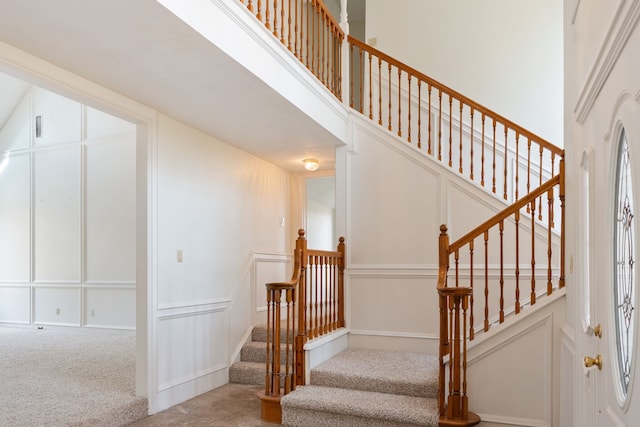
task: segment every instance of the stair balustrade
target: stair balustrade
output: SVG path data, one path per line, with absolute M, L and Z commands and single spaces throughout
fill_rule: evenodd
M 517 200 L 556 174 L 563 150 L 515 123 L 405 64 L 378 50 L 348 35 L 349 51 L 350 106 L 427 156 L 439 162 L 493 194 L 510 203 Z M 538 218 L 543 221 L 543 213 Z
M 309 341 L 326 335 L 345 326 L 344 292 L 345 244 L 342 236 L 336 251 L 308 249 L 304 229 L 299 229 L 294 252 L 294 266 L 291 281 L 266 284 L 267 294 L 267 355 L 264 393 L 259 394 L 262 401 L 262 420 L 281 423 L 281 414 L 280 399 L 300 385 L 304 385 L 306 373 L 304 346 Z
M 342 55 L 341 50 L 345 34 L 327 8 L 323 1 L 319 0 L 240 0 L 255 17 L 302 63 L 340 100 L 342 100 Z
M 536 288 L 537 280 L 544 283 L 543 293 L 550 295 L 557 289 L 564 287 L 564 159 L 561 159 L 559 174 L 457 240 L 450 244 L 446 225 L 440 226 L 439 249 L 439 274 L 437 287 L 439 296 L 440 324 L 440 338 L 439 405 L 442 425 L 473 425 L 480 421 L 479 417 L 468 410 L 468 402 L 466 374 L 467 366 L 467 341 L 472 341 L 478 331 L 488 331 L 493 323 L 503 323 L 509 314 L 518 315 L 525 305 L 534 306 L 539 292 Z M 537 201 L 546 198 L 547 224 L 541 224 L 536 213 Z M 483 317 L 480 325 L 475 326 L 474 308 L 476 295 L 480 296 Z M 560 236 L 553 234 L 556 205 L 560 212 Z M 521 298 L 521 288 L 525 288 L 529 296 Z M 476 251 L 481 252 L 480 262 L 474 257 Z M 480 248 L 475 248 L 475 241 L 480 241 Z M 453 259 L 454 269 L 450 272 L 450 264 Z M 523 219 L 528 220 L 529 225 L 525 227 Z M 542 262 L 537 262 L 542 252 Z
M 502 323 L 509 314 L 518 314 L 526 305 L 534 305 L 540 293 L 536 283 L 544 282 L 543 295 L 564 287 L 564 229 L 565 219 L 564 150 L 504 117 L 382 52 L 348 35 L 348 57 L 344 58 L 341 52 L 344 34 L 321 0 L 240 0 L 257 19 L 341 101 L 345 95 L 350 106 L 415 149 L 511 205 L 451 244 L 446 225 L 442 225 L 439 243 L 439 269 L 440 351 L 439 405 L 441 426 L 467 426 L 479 423 L 481 418 L 468 410 L 466 365 L 468 341 L 495 323 Z M 296 264 L 292 281 L 285 283 L 268 284 L 269 324 L 272 332 L 263 405 L 263 419 L 280 422 L 279 396 L 304 383 L 304 343 L 344 325 L 344 241 L 341 237 L 337 253 L 307 250 L 304 230 L 300 230 L 295 252 Z M 314 285 L 314 271 L 324 278 L 323 269 L 338 269 L 336 294 L 331 294 L 328 288 Z M 343 64 L 348 68 L 348 94 L 342 94 Z M 482 321 L 475 324 L 475 300 L 482 301 Z M 281 340 L 286 343 L 284 372 L 279 362 Z M 297 312 L 297 319 L 287 320 L 283 339 L 281 318 L 283 309 L 288 319 Z M 277 402 L 271 419 L 264 418 L 269 402 Z M 526 287 L 528 298 L 521 298 L 521 288 Z M 293 339 L 296 322 L 300 330 Z M 451 259 L 455 269 L 449 270 Z

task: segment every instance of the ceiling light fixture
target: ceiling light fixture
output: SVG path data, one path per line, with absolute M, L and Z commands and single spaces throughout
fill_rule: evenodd
M 303 162 L 304 166 L 307 171 L 316 171 L 319 167 L 319 161 L 315 159 L 304 159 Z

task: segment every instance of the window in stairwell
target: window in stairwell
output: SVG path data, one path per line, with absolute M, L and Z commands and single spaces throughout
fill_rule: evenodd
M 630 164 L 629 148 L 624 130 L 622 131 L 619 142 L 616 178 L 616 192 L 615 215 L 614 244 L 615 269 L 614 274 L 614 305 L 616 335 L 619 382 L 624 398 L 626 398 L 632 370 L 634 343 L 635 303 L 635 292 L 634 251 L 635 247 L 634 238 L 635 229 L 634 224 L 634 206 L 632 182 L 632 168 Z

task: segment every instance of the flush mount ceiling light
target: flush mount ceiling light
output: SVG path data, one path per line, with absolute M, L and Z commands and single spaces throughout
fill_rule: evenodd
M 315 159 L 304 159 L 303 162 L 304 166 L 307 171 L 316 171 L 319 167 L 319 161 Z

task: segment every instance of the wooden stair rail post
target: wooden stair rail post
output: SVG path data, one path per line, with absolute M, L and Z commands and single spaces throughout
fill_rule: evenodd
M 450 250 L 446 225 L 441 225 L 439 240 L 439 267 L 438 284 L 440 319 L 439 380 L 439 392 L 438 396 L 440 416 L 439 426 L 469 426 L 477 424 L 481 421 L 478 415 L 468 410 L 468 403 L 466 373 L 467 357 L 467 322 L 469 302 L 472 292 L 471 287 L 447 287 L 447 278 Z M 448 394 L 445 405 L 445 384 L 447 375 L 446 360 L 447 356 L 449 365 L 448 376 Z
M 297 291 L 302 265 L 302 253 L 297 242 L 294 254 L 294 267 L 291 280 L 287 282 L 266 284 L 267 294 L 267 323 L 265 389 L 259 395 L 261 402 L 261 418 L 266 422 L 281 423 L 281 413 L 280 398 L 296 388 L 296 357 L 294 336 L 296 329 L 296 321 L 298 301 Z M 284 373 L 281 366 L 282 357 L 281 344 L 284 344 Z M 284 322 L 282 314 L 283 292 L 286 318 Z M 283 322 L 285 326 L 284 339 L 282 337 L 282 328 Z
M 299 273 L 297 292 L 297 299 L 299 302 L 298 311 L 293 315 L 298 317 L 298 330 L 295 339 L 295 381 L 296 385 L 305 385 L 305 364 L 304 345 L 307 341 L 307 337 L 306 300 L 307 302 L 306 287 L 307 247 L 307 241 L 305 237 L 305 231 L 302 229 L 298 229 L 298 237 L 296 241 L 296 255 L 299 261 L 298 273 Z

